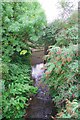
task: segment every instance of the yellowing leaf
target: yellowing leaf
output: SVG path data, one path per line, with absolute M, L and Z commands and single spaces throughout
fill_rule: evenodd
M 27 50 L 22 50 L 20 53 L 20 55 L 25 55 L 27 52 Z

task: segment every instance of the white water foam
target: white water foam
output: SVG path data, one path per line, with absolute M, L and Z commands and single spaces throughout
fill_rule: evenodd
M 32 78 L 36 80 L 37 80 L 42 77 L 42 76 L 44 72 L 44 64 L 42 63 L 38 64 L 36 66 L 32 66 Z

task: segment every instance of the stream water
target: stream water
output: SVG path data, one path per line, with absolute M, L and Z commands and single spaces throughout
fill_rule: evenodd
M 32 99 L 28 108 L 26 111 L 27 115 L 26 116 L 26 120 L 29 119 L 35 119 L 33 120 L 38 119 L 39 119 L 43 120 L 41 119 L 51 120 L 51 116 L 52 112 L 53 112 L 53 117 L 56 113 L 55 108 L 55 107 L 52 102 L 51 97 L 49 93 L 49 89 L 48 86 L 41 81 L 41 78 L 44 72 L 44 64 L 42 63 L 40 64 L 38 64 L 34 66 L 32 66 L 32 78 L 34 79 L 35 83 L 34 85 L 37 87 L 38 87 L 38 93 L 34 96 L 36 97 L 32 97 L 34 98 Z M 53 111 L 53 107 L 55 109 L 54 112 Z

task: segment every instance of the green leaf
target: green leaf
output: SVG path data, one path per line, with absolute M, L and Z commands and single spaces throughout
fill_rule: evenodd
M 18 51 L 16 52 L 20 52 L 21 50 L 20 46 L 17 46 L 16 50 Z

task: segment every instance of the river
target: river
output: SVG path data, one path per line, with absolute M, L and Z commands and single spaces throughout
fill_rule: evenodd
M 38 93 L 34 96 L 36 97 L 33 97 L 30 103 L 30 104 L 27 109 L 26 112 L 27 113 L 26 118 L 25 120 L 32 119 L 39 119 L 43 120 L 41 119 L 51 120 L 51 116 L 53 113 L 53 117 L 56 113 L 56 109 L 52 101 L 49 91 L 48 85 L 46 85 L 46 84 L 42 82 L 41 78 L 44 72 L 44 64 L 42 63 L 38 64 L 37 64 L 33 66 L 32 67 L 32 77 L 34 80 L 35 81 L 34 86 L 38 87 Z

